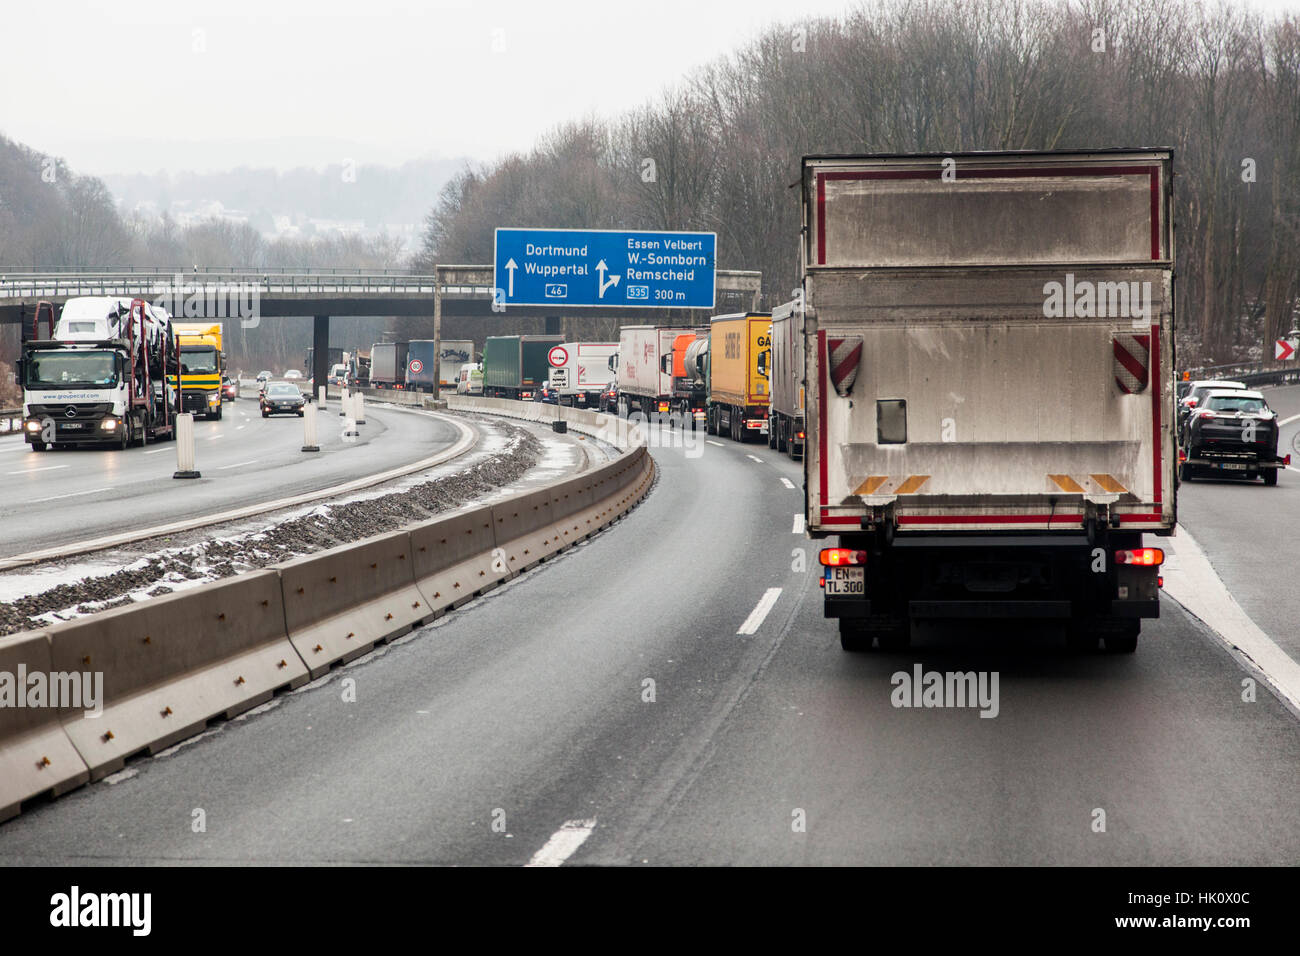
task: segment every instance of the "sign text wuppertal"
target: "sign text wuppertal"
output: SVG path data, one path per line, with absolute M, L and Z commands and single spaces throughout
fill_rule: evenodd
M 500 228 L 496 230 L 494 265 L 497 303 L 503 306 L 515 305 L 571 307 L 714 308 L 717 234 L 693 232 L 627 232 L 621 231 Z

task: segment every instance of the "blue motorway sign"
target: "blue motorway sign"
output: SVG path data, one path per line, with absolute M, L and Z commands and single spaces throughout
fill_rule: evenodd
M 714 308 L 717 234 L 696 232 L 629 232 L 619 231 L 497 228 L 495 236 L 494 272 L 497 304 L 568 307 Z

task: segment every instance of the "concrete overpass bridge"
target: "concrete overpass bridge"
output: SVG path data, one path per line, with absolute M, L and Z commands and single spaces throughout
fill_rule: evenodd
M 418 274 L 403 270 L 289 270 L 129 268 L 91 271 L 0 272 L 0 323 L 30 327 L 41 300 L 60 306 L 70 298 L 95 295 L 144 298 L 152 302 L 167 296 L 167 309 L 180 320 L 246 320 L 240 304 L 255 303 L 256 321 L 313 316 L 314 378 L 324 382 L 328 373 L 329 317 L 417 316 L 434 318 L 434 342 L 441 339 L 441 318 L 502 316 L 545 317 L 547 331 L 559 332 L 562 313 L 553 308 L 494 305 L 494 273 L 492 265 L 437 265 L 432 272 Z M 687 322 L 705 322 L 709 313 L 758 309 L 760 299 L 761 272 L 718 269 L 714 310 L 612 308 L 599 310 L 599 314 L 629 322 L 681 322 L 683 312 L 693 315 Z M 204 313 L 195 316 L 175 303 L 201 301 Z

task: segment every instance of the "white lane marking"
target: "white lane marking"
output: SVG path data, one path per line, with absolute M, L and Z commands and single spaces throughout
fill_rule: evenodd
M 573 820 L 565 822 L 559 830 L 551 836 L 545 845 L 534 854 L 527 867 L 559 867 L 584 843 L 594 830 L 596 819 L 584 820 Z
M 251 460 L 223 466 L 219 466 L 216 470 L 224 470 L 236 468 L 256 463 L 261 460 Z
M 788 478 L 782 477 L 780 479 L 784 486 L 790 489 L 794 489 L 796 487 Z
M 1300 413 L 1289 417 L 1278 422 L 1279 427 L 1287 425 L 1300 419 Z
M 47 497 L 39 499 L 35 499 L 32 503 L 39 503 L 79 496 L 93 494 L 109 490 L 105 487 L 72 493 Z
M 239 425 L 238 427 L 237 425 L 235 430 L 241 430 L 248 426 L 245 425 Z
M 1214 631 L 1230 648 L 1234 647 L 1252 663 L 1294 709 L 1300 709 L 1300 665 L 1273 642 L 1255 623 L 1233 597 L 1196 541 L 1183 525 L 1179 525 L 1173 544 L 1176 549 L 1164 568 L 1164 590 L 1187 610 Z
M 224 437 L 224 434 L 217 434 L 205 439 L 209 441 L 214 441 Z
M 18 475 L 62 469 L 69 466 L 65 464 L 63 465 L 57 465 L 45 466 L 37 468 L 26 469 L 7 472 L 7 475 Z
M 781 587 L 768 588 L 763 596 L 736 633 L 740 635 L 752 635 L 757 631 L 783 591 Z
M 720 447 L 725 447 L 725 443 L 720 442 L 709 439 L 706 439 L 706 443 L 714 445 Z
M 797 534 L 802 534 L 805 529 L 805 515 L 802 513 L 797 513 L 793 515 L 794 519 L 792 533 Z
M 745 456 L 758 463 L 762 463 L 763 460 L 751 454 L 748 454 Z
M 159 453 L 169 450 L 163 446 L 162 447 L 144 451 L 144 455 L 150 455 Z
M 29 447 L 26 442 L 17 442 L 14 447 L 0 449 L 0 453 L 24 451 Z
M 1300 468 L 1297 468 L 1293 466 L 1288 465 L 1285 469 L 1295 471 L 1300 473 Z

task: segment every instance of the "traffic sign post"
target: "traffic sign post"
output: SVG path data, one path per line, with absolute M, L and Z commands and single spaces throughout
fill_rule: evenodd
M 633 232 L 619 231 L 497 228 L 495 236 L 494 274 L 496 287 L 495 300 L 503 306 L 549 306 L 565 308 L 714 308 L 716 271 L 716 233 L 691 232 Z

